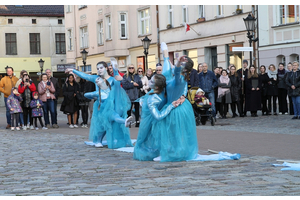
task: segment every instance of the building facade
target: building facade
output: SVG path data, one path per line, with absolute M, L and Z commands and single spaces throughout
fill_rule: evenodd
M 171 61 L 183 55 L 187 55 L 193 59 L 195 70 L 197 67 L 198 63 L 206 62 L 210 70 L 217 66 L 227 68 L 230 64 L 234 64 L 237 68 L 241 67 L 243 58 L 249 60 L 250 55 L 249 52 L 233 52 L 231 47 L 249 47 L 249 41 L 247 37 L 247 33 L 243 19 L 247 17 L 248 14 L 253 12 L 255 15 L 255 7 L 248 5 L 159 5 L 159 34 L 160 42 L 166 42 L 168 46 Z M 186 32 L 184 24 L 187 23 L 190 27 L 190 31 Z M 253 55 L 257 53 L 254 47 Z
M 81 71 L 96 73 L 96 64 L 100 61 L 110 62 L 110 57 L 115 57 L 118 61 L 120 71 L 125 72 L 127 65 L 132 64 L 136 67 L 146 68 L 143 45 L 141 40 L 146 36 L 151 39 L 148 57 L 148 68 L 153 68 L 158 60 L 157 29 L 157 17 L 156 13 L 157 6 L 153 5 L 149 6 L 129 5 L 65 5 L 65 22 L 66 42 L 67 48 L 66 55 L 67 63 L 73 64 Z M 84 48 L 88 53 L 85 68 L 83 65 L 81 52 Z
M 258 17 L 259 51 L 259 64 L 267 67 L 271 64 L 278 66 L 279 63 L 284 63 L 286 67 L 289 62 L 298 61 L 299 63 L 300 45 L 300 38 L 299 9 L 299 5 L 258 5 Z

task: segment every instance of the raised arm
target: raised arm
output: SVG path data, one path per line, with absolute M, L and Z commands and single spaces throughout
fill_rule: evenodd
M 98 76 L 96 75 L 90 75 L 83 72 L 78 71 L 74 69 L 72 70 L 75 75 L 79 76 L 79 77 L 84 79 L 95 83 L 95 79 L 96 80 Z

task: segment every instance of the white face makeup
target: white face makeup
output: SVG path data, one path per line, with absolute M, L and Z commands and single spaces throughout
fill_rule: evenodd
M 106 69 L 103 65 L 104 64 L 99 64 L 98 63 L 97 68 L 98 75 L 103 76 L 106 74 L 107 74 L 107 70 Z
M 98 87 L 100 87 L 101 90 L 106 90 L 108 87 L 105 82 L 101 77 L 99 77 L 96 79 L 96 83 Z
M 155 85 L 155 78 L 154 77 L 156 76 L 151 76 L 153 77 L 149 80 L 148 85 L 151 89 L 154 89 Z

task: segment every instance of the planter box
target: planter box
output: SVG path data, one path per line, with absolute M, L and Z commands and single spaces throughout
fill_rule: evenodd
M 205 18 L 198 18 L 197 21 L 199 23 L 205 21 Z

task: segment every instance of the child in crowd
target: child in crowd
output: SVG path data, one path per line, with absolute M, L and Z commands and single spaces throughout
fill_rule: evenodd
M 42 121 L 43 111 L 42 109 L 43 103 L 38 97 L 38 91 L 37 93 L 36 91 L 32 93 L 33 99 L 30 103 L 30 107 L 32 108 L 32 118 L 34 119 L 35 129 L 37 130 L 39 129 L 37 125 L 37 119 L 39 119 L 39 121 L 42 127 L 42 129 L 49 129 L 46 127 L 44 127 L 44 125 Z
M 201 106 L 206 105 L 210 105 L 209 101 L 205 96 L 204 97 L 205 93 L 201 88 L 199 88 L 196 93 L 195 96 L 194 100 L 197 104 Z
M 22 100 L 22 98 L 18 92 L 18 88 L 14 87 L 13 87 L 11 91 L 11 95 L 7 98 L 7 105 L 10 111 L 11 117 L 11 130 L 14 131 L 14 129 L 15 129 L 19 131 L 20 129 L 20 127 L 18 125 L 19 121 L 20 113 L 22 113 L 22 109 L 20 103 Z M 15 121 L 15 126 L 14 124 Z

